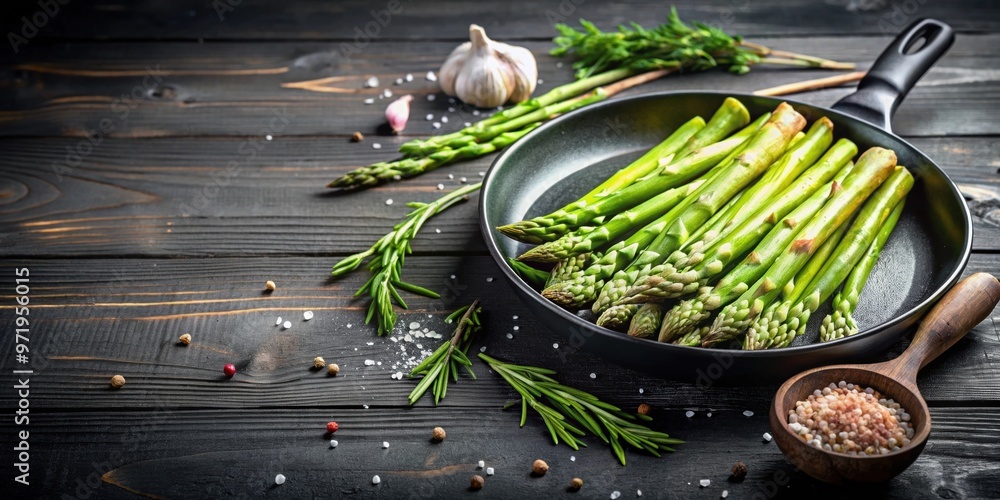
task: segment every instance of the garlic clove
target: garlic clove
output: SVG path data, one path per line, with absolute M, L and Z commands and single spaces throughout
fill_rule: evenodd
M 403 130 L 407 123 L 410 111 L 410 103 L 413 99 L 413 95 L 406 95 L 389 104 L 385 111 L 386 118 L 392 130 L 397 133 Z
M 455 96 L 455 81 L 459 73 L 464 66 L 467 58 L 472 46 L 471 42 L 465 42 L 456 47 L 449 56 L 438 71 L 438 81 L 442 90 L 446 95 Z
M 529 99 L 536 88 L 538 78 L 537 65 L 533 54 L 527 49 L 506 44 L 498 44 L 497 52 L 502 57 L 515 69 L 511 72 L 514 77 L 515 84 L 511 89 L 509 100 L 515 103 L 521 102 Z

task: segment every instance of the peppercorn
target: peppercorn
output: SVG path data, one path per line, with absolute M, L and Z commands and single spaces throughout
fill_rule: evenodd
M 446 438 L 446 434 L 445 430 L 441 427 L 434 427 L 432 434 L 433 439 L 438 442 L 442 441 Z
M 361 142 L 364 138 L 364 137 L 361 132 L 357 131 L 352 134 L 351 141 L 354 142 Z
M 313 366 L 318 369 L 319 369 L 323 368 L 326 364 L 324 358 L 318 356 L 314 358 L 313 362 Z
M 542 476 L 546 474 L 549 469 L 548 465 L 544 460 L 538 459 L 534 461 L 532 468 L 534 474 L 538 476 Z
M 340 368 L 338 364 L 334 363 L 332 363 L 327 366 L 327 370 L 328 374 L 332 376 L 336 376 L 339 372 Z
M 326 426 L 327 432 L 331 433 L 335 433 L 339 428 L 339 424 L 335 421 L 331 421 L 326 424 Z
M 265 284 L 265 289 L 270 292 L 272 292 L 277 289 L 276 288 L 276 284 L 272 281 L 268 280 Z
M 581 478 L 575 477 L 571 480 L 570 485 L 570 489 L 575 491 L 581 489 L 583 485 L 583 481 Z
M 125 378 L 121 375 L 114 375 L 111 379 L 111 386 L 116 389 L 119 389 L 125 385 Z
M 732 466 L 731 471 L 731 479 L 734 481 L 742 481 L 746 476 L 748 472 L 748 468 L 746 464 L 742 461 L 738 461 Z
M 184 333 L 186 334 L 182 334 L 179 338 L 179 343 L 183 345 L 190 345 L 192 338 L 190 334 L 188 333 Z
M 649 415 L 651 408 L 648 404 L 644 403 L 643 403 L 638 406 L 637 413 L 641 415 Z
M 226 376 L 231 378 L 232 377 L 236 374 L 237 370 L 234 364 L 229 363 L 231 364 L 226 364 L 223 371 Z
M 476 491 L 481 489 L 484 485 L 484 478 L 479 475 L 473 475 L 470 479 L 470 490 Z

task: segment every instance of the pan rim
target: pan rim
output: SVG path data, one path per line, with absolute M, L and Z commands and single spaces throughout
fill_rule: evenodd
M 972 247 L 973 231 L 971 213 L 958 187 L 948 174 L 932 159 L 899 135 L 841 111 L 796 100 L 734 92 L 682 90 L 652 92 L 623 97 L 593 104 L 558 117 L 532 131 L 499 154 L 492 162 L 484 177 L 479 200 L 479 225 L 490 254 L 510 283 L 531 300 L 552 311 L 571 325 L 599 334 L 664 352 L 691 353 L 698 355 L 719 355 L 723 353 L 736 357 L 763 358 L 783 358 L 787 355 L 799 355 L 828 350 L 858 342 L 879 334 L 887 334 L 896 326 L 912 319 L 921 311 L 931 307 L 960 279 L 969 261 Z M 862 127 L 869 127 L 893 137 L 921 157 L 946 180 L 950 194 L 961 202 L 961 225 L 966 229 L 959 262 L 942 284 L 911 308 L 882 323 L 863 330 L 852 336 L 827 342 L 755 351 L 685 346 L 632 337 L 587 321 L 545 299 L 513 270 L 502 254 L 493 227 L 488 223 L 487 208 L 495 172 L 505 160 L 534 138 L 580 115 L 592 113 L 630 101 L 682 97 L 686 95 L 712 96 L 770 100 L 808 108 L 853 122 Z M 896 334 L 900 337 L 905 333 L 901 331 Z

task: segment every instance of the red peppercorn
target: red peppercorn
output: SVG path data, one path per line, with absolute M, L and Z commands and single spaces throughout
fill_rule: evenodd
M 331 433 L 335 433 L 339 428 L 339 427 L 338 423 L 334 421 L 329 421 L 326 425 L 327 432 Z
M 237 371 L 235 365 L 234 365 L 230 363 L 225 365 L 223 370 L 224 374 L 228 377 L 233 377 L 236 373 Z

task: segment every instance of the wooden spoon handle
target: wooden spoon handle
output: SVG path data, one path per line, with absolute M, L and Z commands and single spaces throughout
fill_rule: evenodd
M 986 273 L 976 273 L 962 280 L 956 285 L 939 301 L 922 321 L 908 349 L 894 363 L 899 377 L 908 380 L 914 380 L 917 372 L 963 337 L 969 331 L 991 314 L 993 310 L 1000 300 L 1000 283 L 993 275 Z

